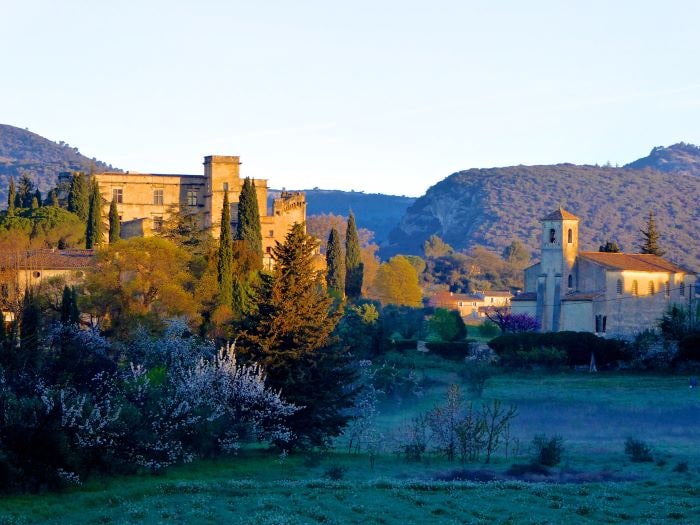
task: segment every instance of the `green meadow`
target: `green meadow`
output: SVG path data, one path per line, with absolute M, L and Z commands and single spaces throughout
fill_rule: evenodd
M 422 377 L 425 387 L 422 397 L 384 401 L 376 427 L 385 437 L 385 444 L 372 463 L 367 453 L 350 454 L 342 437 L 333 450 L 314 455 L 294 454 L 285 457 L 263 449 L 244 449 L 235 457 L 180 466 L 163 474 L 91 479 L 79 487 L 56 493 L 0 498 L 0 525 L 40 523 L 234 523 L 238 524 L 355 523 L 369 524 L 476 523 L 696 523 L 700 521 L 700 389 L 688 389 L 688 376 L 611 373 L 529 373 L 496 375 L 490 380 L 479 403 L 495 399 L 518 406 L 518 415 L 512 426 L 513 441 L 507 458 L 502 448 L 490 464 L 449 462 L 433 453 L 411 463 L 391 451 L 391 432 L 410 418 L 440 402 L 448 385 L 461 381 L 451 362 L 429 356 L 413 355 L 403 357 Z M 535 434 L 561 435 L 564 445 L 562 460 L 549 478 L 522 478 L 506 473 L 513 464 L 528 464 L 532 454 L 530 443 Z M 653 461 L 633 464 L 623 450 L 627 437 L 643 440 L 652 447 Z

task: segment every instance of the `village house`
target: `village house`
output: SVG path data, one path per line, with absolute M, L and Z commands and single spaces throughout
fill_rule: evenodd
M 458 311 L 465 322 L 485 319 L 488 312 L 494 311 L 495 309 L 509 306 L 512 295 L 509 291 L 485 291 L 475 292 L 471 294 L 462 294 L 445 291 L 438 292 L 431 296 L 428 301 L 429 306 L 443 308 Z
M 511 301 L 512 313 L 526 313 L 536 318 L 542 331 L 588 331 L 604 336 L 628 338 L 646 329 L 654 329 L 669 306 L 675 304 L 685 309 L 691 307 L 695 298 L 696 274 L 657 255 L 579 251 L 578 231 L 579 219 L 562 208 L 542 218 L 541 261 L 525 269 L 525 290 Z

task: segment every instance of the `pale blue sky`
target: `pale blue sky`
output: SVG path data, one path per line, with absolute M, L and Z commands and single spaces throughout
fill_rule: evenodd
M 0 121 L 79 147 L 82 153 L 133 171 L 200 173 L 204 154 L 241 155 L 244 175 L 269 179 L 271 187 L 304 188 L 316 187 L 417 195 L 451 173 L 465 168 L 562 162 L 623 164 L 647 154 L 652 147 L 682 141 L 700 143 L 700 2 L 587 1 L 467 2 L 361 1 L 150 1 L 0 0 Z

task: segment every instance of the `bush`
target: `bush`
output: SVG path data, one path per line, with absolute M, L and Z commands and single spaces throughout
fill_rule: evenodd
M 683 462 L 679 462 L 673 469 L 673 472 L 678 473 L 685 473 L 689 471 L 689 467 L 687 462 L 685 461 L 681 461 Z
M 429 351 L 447 359 L 458 360 L 462 360 L 468 357 L 471 345 L 474 341 L 457 341 L 453 342 L 427 342 L 426 347 Z
M 534 463 L 547 467 L 551 467 L 560 463 L 563 450 L 563 440 L 561 436 L 556 436 L 548 439 L 546 435 L 536 435 L 532 442 L 535 452 Z
M 487 362 L 475 360 L 467 360 L 464 366 L 460 369 L 459 374 L 461 378 L 467 385 L 469 393 L 479 398 L 481 397 L 488 381 L 494 375 L 494 368 Z
M 631 462 L 653 462 L 652 450 L 650 446 L 643 441 L 629 437 L 625 443 L 625 452 L 630 458 Z
M 693 361 L 700 362 L 700 333 L 695 333 L 684 336 L 678 343 L 678 352 L 676 357 L 677 361 Z
M 477 329 L 480 337 L 485 338 L 493 338 L 499 335 L 500 331 L 499 327 L 491 321 L 485 321 L 480 325 L 479 325 Z
M 348 468 L 336 465 L 332 465 L 325 469 L 323 476 L 326 480 L 327 479 L 334 481 L 339 481 L 343 479 Z

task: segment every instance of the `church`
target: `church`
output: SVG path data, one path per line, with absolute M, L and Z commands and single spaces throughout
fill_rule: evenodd
M 541 247 L 540 261 L 524 270 L 525 291 L 511 299 L 512 313 L 526 313 L 536 318 L 542 331 L 585 331 L 608 337 L 629 338 L 646 329 L 654 329 L 670 305 L 675 304 L 686 309 L 694 306 L 696 275 L 689 271 L 657 255 L 579 251 L 578 217 L 561 208 L 542 218 Z

